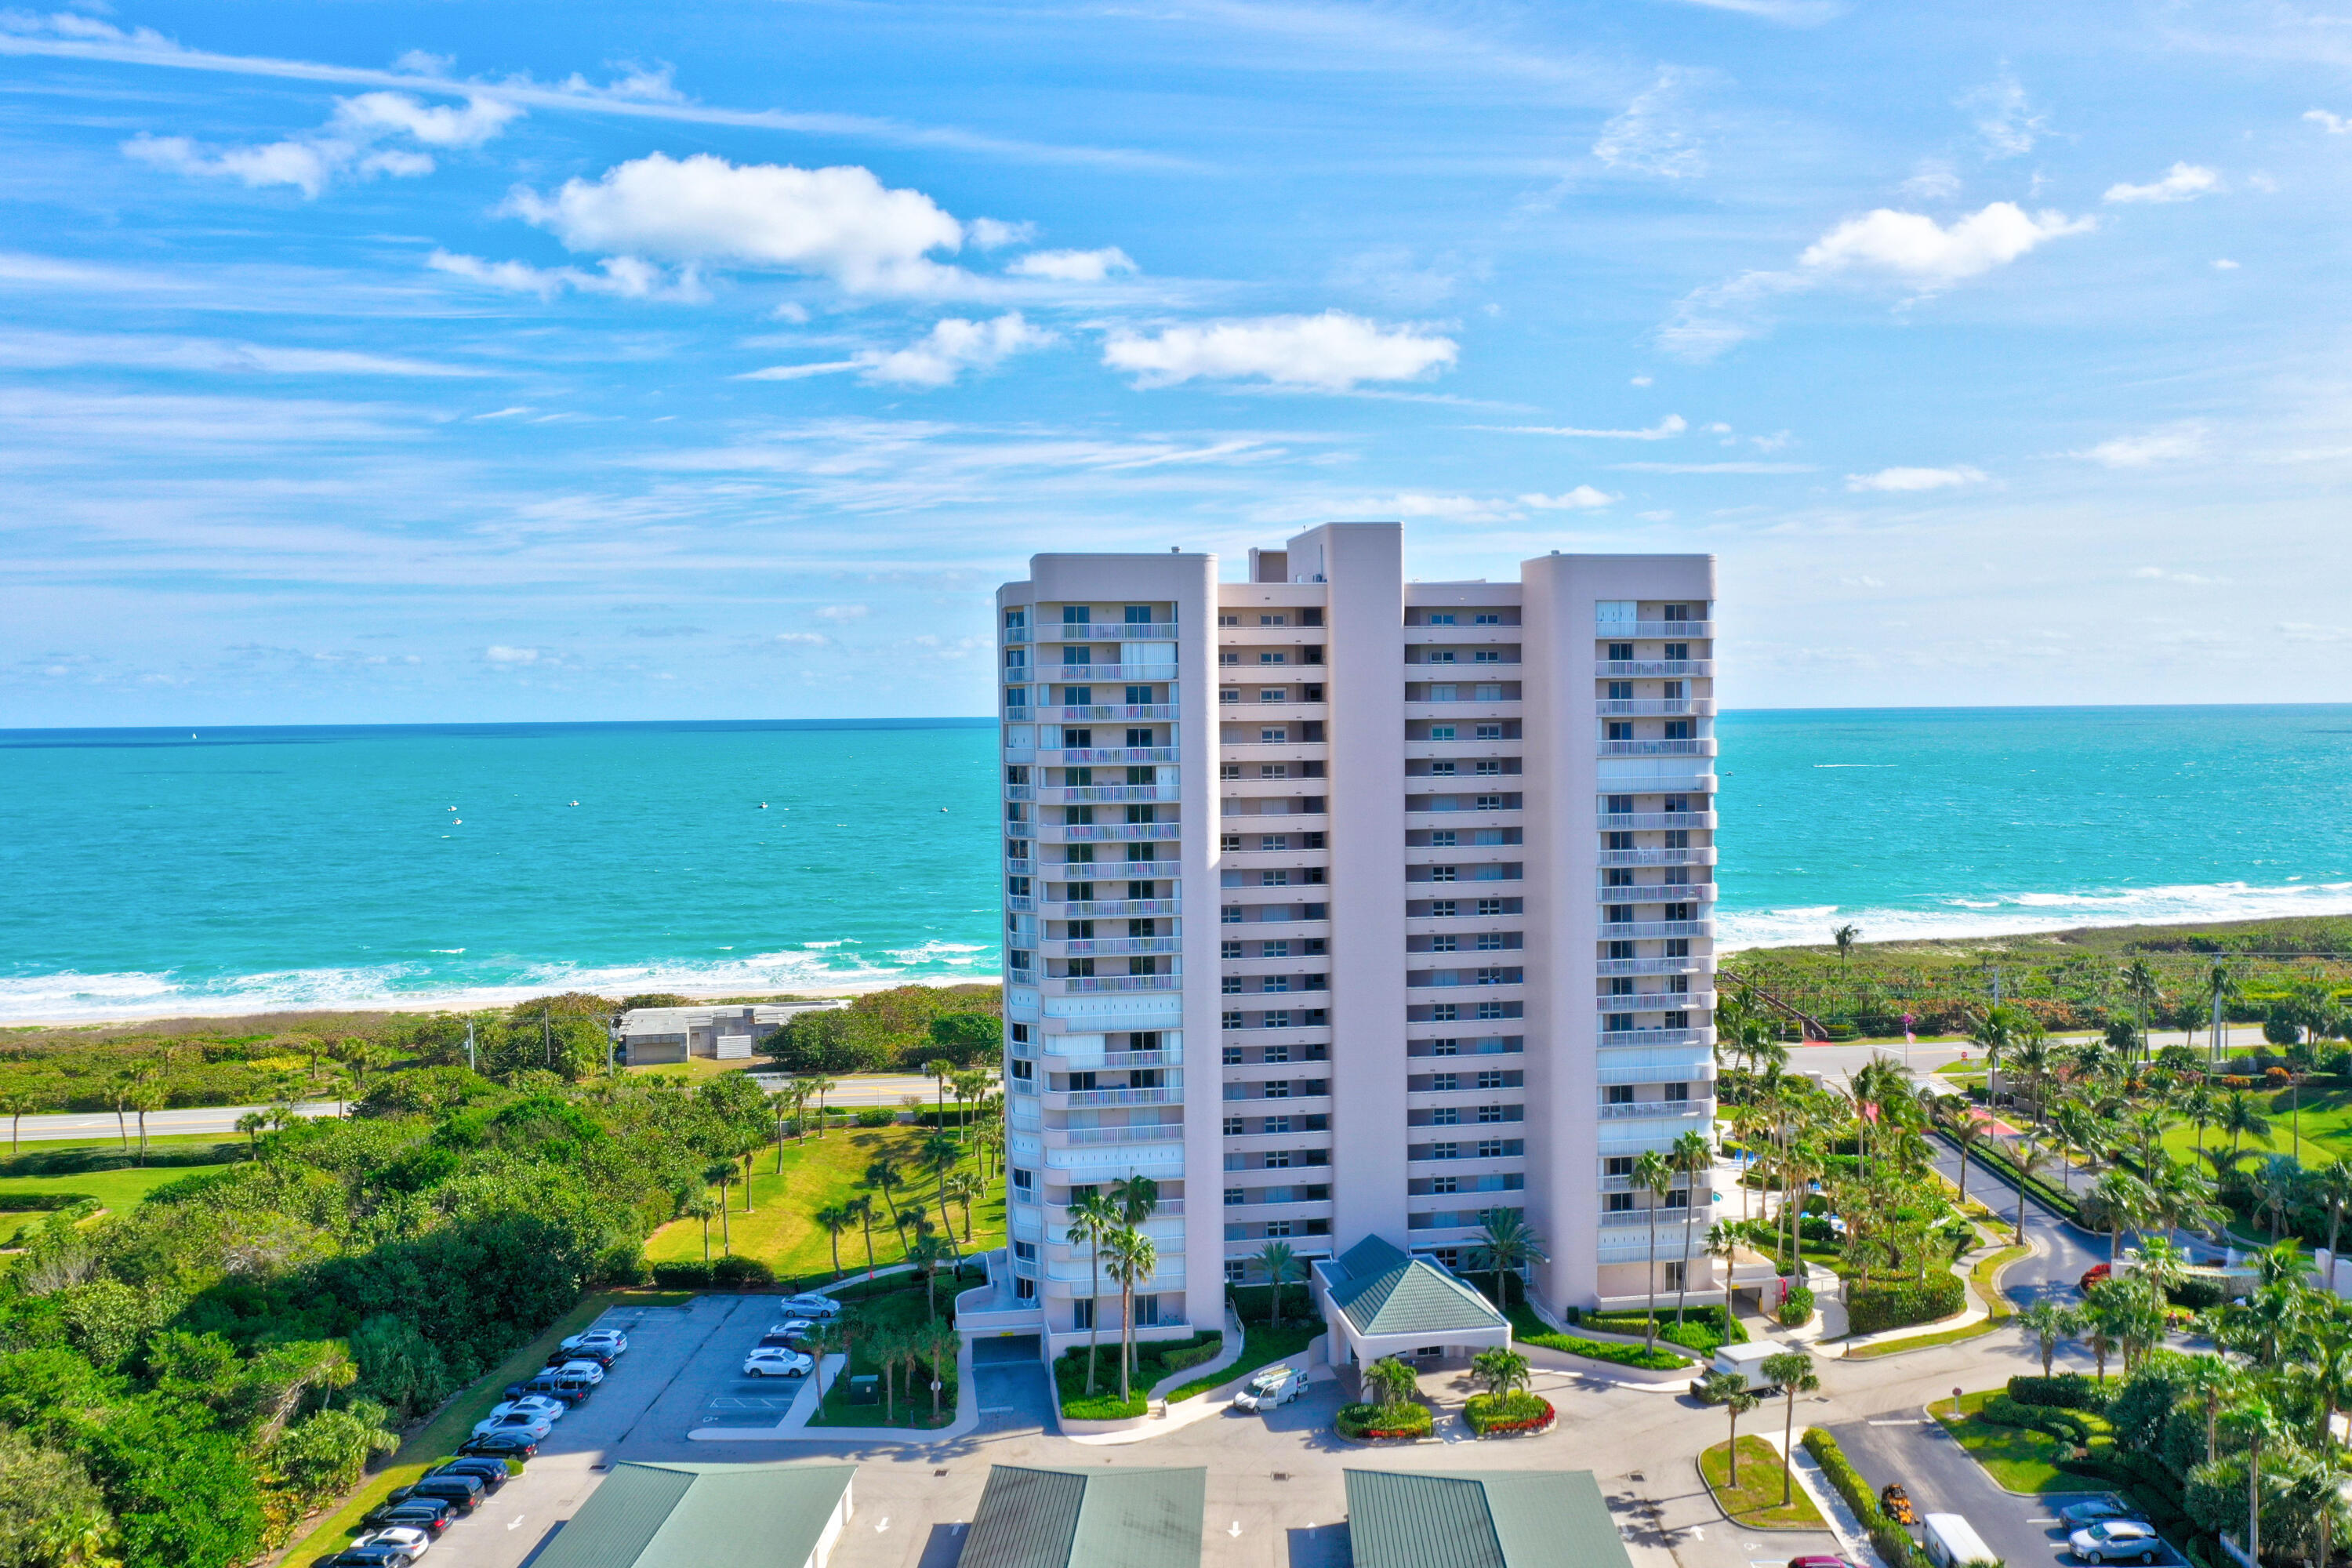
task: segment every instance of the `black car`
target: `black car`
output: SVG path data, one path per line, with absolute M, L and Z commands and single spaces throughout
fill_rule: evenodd
M 590 1386 L 581 1380 L 559 1378 L 551 1370 L 536 1374 L 527 1381 L 508 1384 L 503 1397 L 509 1402 L 527 1395 L 537 1395 L 559 1399 L 568 1405 L 576 1405 L 586 1397 Z
M 458 1446 L 457 1453 L 464 1456 L 509 1456 L 528 1459 L 538 1453 L 538 1444 L 520 1431 L 508 1432 L 493 1431 L 473 1436 Z
M 370 1530 L 396 1527 L 419 1529 L 437 1537 L 457 1517 L 455 1506 L 444 1499 L 413 1499 L 407 1501 L 383 1504 L 367 1514 L 362 1521 Z
M 478 1477 L 463 1474 L 428 1476 L 409 1486 L 393 1489 L 386 1501 L 395 1503 L 420 1500 L 448 1501 L 461 1515 L 472 1513 L 488 1498 L 488 1490 Z
M 396 1546 L 370 1544 L 347 1548 L 322 1562 L 321 1568 L 407 1568 L 415 1560 L 406 1550 Z
M 495 1494 L 512 1478 L 503 1457 L 483 1456 L 454 1458 L 442 1462 L 427 1473 L 436 1475 L 470 1475 L 481 1480 L 488 1494 Z
M 617 1357 L 608 1349 L 601 1347 L 586 1347 L 576 1351 L 557 1351 L 550 1353 L 545 1364 L 551 1367 L 558 1367 L 570 1363 L 583 1361 L 593 1362 L 608 1372 Z

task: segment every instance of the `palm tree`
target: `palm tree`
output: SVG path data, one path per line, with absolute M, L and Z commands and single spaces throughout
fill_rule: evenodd
M 2205 1132 L 2221 1121 L 2220 1102 L 2209 1080 L 2200 1078 L 2178 1088 L 2174 1097 L 2174 1109 L 2182 1119 L 2195 1128 L 2197 1133 L 2196 1145 L 2198 1155 L 2203 1157 Z
M 2159 977 L 2144 957 L 2136 957 L 2121 970 L 2120 976 L 2126 997 L 2134 1003 L 2137 1008 L 2139 1038 L 2145 1044 L 2149 1038 L 2150 1016 L 2152 1009 L 2162 1005 L 2163 998 Z
M 247 1111 L 239 1117 L 235 1124 L 236 1130 L 247 1135 L 251 1143 L 251 1159 L 258 1161 L 258 1136 L 270 1127 L 270 1119 L 264 1111 Z
M 1507 1348 L 1495 1348 L 1477 1352 L 1472 1359 L 1472 1373 L 1495 1396 L 1504 1396 L 1527 1385 L 1529 1376 L 1529 1363 L 1526 1356 Z
M 1140 1176 L 1129 1176 L 1115 1180 L 1110 1185 L 1108 1196 L 1128 1226 L 1139 1226 L 1150 1219 L 1157 1211 L 1160 1202 L 1159 1184 L 1155 1179 Z
M 2337 1245 L 2343 1209 L 2347 1203 L 2352 1203 L 2352 1163 L 2339 1160 L 2311 1173 L 2314 1194 L 2327 1205 L 2329 1214 L 2328 1251 L 2332 1262 L 2338 1257 Z
M 701 1222 L 704 1258 L 706 1268 L 710 1263 L 709 1229 L 711 1219 L 719 1215 L 722 1210 L 705 1192 L 689 1197 L 681 1206 L 685 1216 L 698 1219 Z
M 937 1179 L 940 1211 L 943 1221 L 948 1202 L 947 1183 L 949 1176 L 961 1162 L 962 1151 L 953 1135 L 941 1131 L 931 1134 L 920 1146 L 919 1159 L 920 1168 Z
M 1682 1256 L 1677 1282 L 1676 1326 L 1684 1323 L 1692 1236 L 1692 1220 L 1697 1210 L 1698 1173 L 1711 1167 L 1714 1152 L 1706 1134 L 1692 1129 L 1676 1139 L 1672 1152 L 1685 1176 L 1685 1191 Z
M 1655 1327 L 1657 1216 L 1666 1196 L 1672 1190 L 1675 1169 L 1665 1155 L 1655 1150 L 1644 1151 L 1634 1162 L 1632 1177 L 1636 1189 L 1646 1189 L 1651 1200 L 1645 1210 L 1648 1215 L 1649 1258 L 1646 1270 L 1648 1295 L 1645 1328 L 1645 1349 L 1654 1349 Z
M 2223 1099 L 2219 1127 L 2231 1135 L 2231 1153 L 2239 1154 L 2242 1138 L 2252 1136 L 2267 1148 L 2272 1144 L 2273 1123 L 2262 1112 L 2256 1097 L 2245 1090 L 2231 1090 Z
M 877 1324 L 866 1335 L 867 1354 L 879 1366 L 885 1384 L 886 1403 L 886 1423 L 895 1422 L 895 1382 L 898 1364 L 903 1354 L 907 1337 L 901 1331 L 886 1324 Z
M 1966 1185 L 1973 1145 L 1986 1136 L 1990 1123 L 1978 1118 L 1970 1107 L 1962 1104 L 1942 1123 L 1942 1131 L 1958 1148 L 1960 1152 L 1958 1201 L 1964 1208 L 1967 1201 Z
M 1736 1372 L 1714 1372 L 1706 1374 L 1702 1383 L 1700 1395 L 1703 1400 L 1723 1405 L 1729 1418 L 1729 1439 L 1727 1448 L 1727 1485 L 1734 1489 L 1738 1487 L 1737 1425 L 1739 1418 L 1762 1404 L 1763 1394 L 1748 1387 L 1745 1374 Z
M 0 1113 L 10 1117 L 12 1124 L 12 1156 L 20 1150 L 20 1131 L 22 1116 L 34 1110 L 37 1103 L 29 1093 L 19 1090 L 0 1094 Z
M 2263 1447 L 2284 1440 L 2286 1431 L 2270 1402 L 2255 1395 L 2245 1399 L 2224 1415 L 2221 1422 L 2244 1443 L 2248 1458 L 2248 1494 L 2246 1552 L 2248 1562 L 2260 1563 L 2259 1508 L 2261 1465 Z
M 2079 1332 L 2084 1325 L 2080 1310 L 2053 1300 L 2039 1300 L 2018 1310 L 2013 1319 L 2018 1328 L 2036 1342 L 2045 1379 L 2051 1375 L 2057 1348 Z
M 897 1154 L 886 1153 L 868 1163 L 863 1177 L 865 1184 L 882 1194 L 895 1229 L 901 1226 L 892 1192 L 903 1184 L 900 1161 Z
M 821 1073 L 800 1080 L 807 1094 L 816 1099 L 818 1105 L 818 1125 L 817 1135 L 820 1140 L 824 1136 L 826 1110 L 825 1099 L 831 1090 L 838 1086 L 836 1080 Z
M 974 1200 L 985 1195 L 985 1185 L 975 1173 L 968 1171 L 959 1171 L 949 1176 L 943 1186 L 943 1197 L 954 1200 L 961 1207 L 963 1222 L 963 1241 L 968 1245 L 972 1239 L 971 1205 Z
M 2052 1141 L 2062 1173 L 2062 1189 L 2071 1195 L 2072 1160 L 2068 1156 L 2070 1151 L 2082 1153 L 2087 1163 L 2096 1161 L 2105 1127 L 2092 1108 L 2079 1100 L 2068 1099 L 2057 1106 L 2051 1116 L 2054 1133 Z
M 1269 1328 L 1278 1328 L 1281 1321 L 1283 1288 L 1289 1279 L 1298 1271 L 1299 1264 L 1294 1250 L 1286 1241 L 1268 1241 L 1256 1255 L 1256 1261 L 1266 1277 L 1271 1302 Z
M 135 1072 L 124 1071 L 113 1078 L 107 1086 L 106 1092 L 110 1108 L 117 1116 L 120 1140 L 123 1149 L 127 1152 L 130 1144 L 126 1113 L 136 1092 L 139 1077 Z
M 2120 1231 L 2139 1223 L 2152 1205 L 2147 1187 L 2121 1169 L 2112 1169 L 2099 1178 L 2092 1191 L 2106 1213 L 2110 1233 L 2110 1266 L 2118 1260 Z
M 923 1073 L 934 1079 L 938 1092 L 938 1127 L 943 1129 L 945 1121 L 945 1101 L 948 1087 L 959 1069 L 954 1062 L 942 1058 L 935 1058 L 923 1063 Z
M 2257 1213 L 2268 1212 L 2272 1217 L 2272 1237 L 2275 1243 L 2282 1236 L 2286 1216 L 2299 1194 L 2301 1184 L 2301 1167 L 2291 1156 L 2277 1155 L 2266 1161 L 2256 1181 Z
M 1507 1281 L 1508 1275 L 1549 1259 L 1542 1237 L 1527 1222 L 1522 1209 L 1497 1207 L 1484 1212 L 1472 1256 L 1473 1268 L 1494 1274 L 1496 1284 L 1495 1304 L 1499 1311 L 1508 1312 Z
M 1784 1475 L 1783 1508 L 1791 1504 L 1794 1482 L 1790 1467 L 1793 1450 L 1790 1441 L 1793 1434 L 1793 1405 L 1798 1394 L 1816 1391 L 1821 1386 L 1809 1353 L 1790 1350 L 1765 1358 L 1759 1366 L 1763 1375 L 1784 1393 L 1786 1405 L 1782 1465 Z
M 940 1416 L 940 1403 L 947 1367 L 953 1364 L 961 1348 L 961 1337 L 949 1323 L 934 1321 L 917 1332 L 916 1341 L 921 1353 L 929 1363 L 931 1373 L 932 1418 L 936 1425 Z
M 775 1174 L 782 1174 L 786 1118 L 797 1109 L 801 1097 L 799 1087 L 796 1083 L 787 1083 L 784 1087 L 765 1095 L 765 1102 L 773 1119 L 776 1157 Z
M 924 1276 L 928 1309 L 932 1319 L 937 1317 L 935 1289 L 936 1276 L 940 1264 L 952 1257 L 952 1243 L 933 1235 L 919 1235 L 907 1255 L 908 1259 Z
M 728 1219 L 727 1191 L 736 1173 L 732 1159 L 714 1162 L 705 1168 L 703 1181 L 719 1188 L 719 1216 L 722 1229 L 722 1245 L 728 1255 L 731 1257 L 731 1229 Z
M 868 1258 L 868 1282 L 875 1277 L 876 1263 L 872 1230 L 874 1213 L 870 1196 L 861 1194 L 846 1203 L 845 1206 L 852 1210 L 863 1229 L 865 1245 Z
M 1853 949 L 1861 933 L 1860 926 L 1848 922 L 1834 927 L 1832 932 L 1832 940 L 1842 962 L 1850 963 Z
M 2013 1246 L 2022 1247 L 2027 1202 L 2026 1189 L 2043 1156 L 2043 1151 L 2029 1137 L 2015 1156 L 2017 1173 L 2017 1204 Z
M 2001 1058 L 2019 1039 L 2015 1013 L 2005 1005 L 1987 1008 L 1970 1030 L 1969 1038 L 1985 1051 L 1989 1068 L 1987 1100 L 1989 1107 L 1998 1111 L 2000 1101 L 2000 1079 Z
M 1381 1357 L 1364 1369 L 1361 1381 L 1376 1396 L 1374 1403 L 1383 1405 L 1402 1405 L 1412 1400 L 1418 1388 L 1418 1376 L 1414 1369 L 1394 1355 Z
M 856 1225 L 857 1217 L 854 1205 L 845 1203 L 837 1203 L 818 1208 L 812 1216 L 816 1224 L 827 1233 L 831 1248 L 833 1269 L 837 1279 L 843 1275 L 838 1254 L 839 1237 L 847 1230 Z
M 1134 1364 L 1133 1303 L 1136 1288 L 1150 1279 L 1158 1261 L 1156 1242 L 1136 1225 L 1125 1225 L 1116 1229 L 1097 1246 L 1108 1254 L 1107 1262 L 1114 1280 L 1120 1286 L 1122 1310 L 1121 1335 L 1120 1399 L 1122 1405 L 1131 1398 L 1130 1375 Z
M 1738 1235 L 1727 1224 L 1717 1223 L 1710 1226 L 1705 1239 L 1705 1250 L 1708 1258 L 1724 1264 L 1724 1297 L 1722 1308 L 1726 1328 L 1734 1321 L 1733 1303 L 1733 1264 L 1738 1246 Z
M 2227 1037 L 2226 1002 L 2243 994 L 2241 984 L 2225 961 L 2216 958 L 2209 973 L 2206 986 L 2210 1012 L 2209 1044 L 2212 1072 L 2219 1072 Z
M 958 1073 L 952 1080 L 953 1092 L 959 1103 L 960 1120 L 959 1137 L 968 1141 L 971 1130 L 970 1107 L 982 1099 L 993 1080 L 994 1075 L 985 1069 L 976 1068 Z
M 1085 1247 L 1089 1262 L 1090 1280 L 1087 1301 L 1089 1337 L 1087 1394 L 1094 1394 L 1099 1336 L 1099 1322 L 1101 1242 L 1118 1226 L 1118 1211 L 1107 1197 L 1092 1190 L 1074 1197 L 1066 1209 L 1066 1240 L 1073 1247 Z
M 166 1093 L 160 1084 L 143 1079 L 133 1087 L 129 1105 L 138 1118 L 139 1134 L 139 1149 L 138 1163 L 143 1167 L 148 1151 L 148 1136 L 146 1118 L 150 1112 L 163 1109 L 166 1102 Z
M 2054 1054 L 2046 1036 L 2035 1030 L 2018 1040 L 2010 1052 L 2013 1071 L 2025 1075 L 2034 1104 L 2034 1123 L 2037 1130 L 2044 1125 L 2047 1109 L 2044 1089 L 2056 1065 Z

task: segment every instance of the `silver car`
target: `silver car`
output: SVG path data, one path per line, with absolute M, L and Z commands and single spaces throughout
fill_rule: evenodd
M 2095 1564 L 2123 1561 L 2151 1564 L 2165 1553 L 2162 1543 L 2150 1524 L 2136 1521 L 2108 1520 L 2074 1531 L 2069 1538 L 2071 1552 L 2079 1562 Z

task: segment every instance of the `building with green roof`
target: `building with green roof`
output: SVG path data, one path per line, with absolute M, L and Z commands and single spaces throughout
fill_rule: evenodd
M 617 1463 L 570 1521 L 563 1524 L 533 1560 L 533 1568 L 740 1568 L 754 1563 L 765 1568 L 823 1568 L 853 1511 L 854 1465 L 791 1463 L 756 1464 Z
M 1445 1474 L 1349 1469 L 1344 1471 L 1353 1568 L 1632 1568 L 1631 1560 L 1591 1471 L 1467 1471 Z
M 1205 1468 L 1110 1467 L 1090 1469 L 993 1466 L 958 1560 L 958 1568 L 1200 1568 L 1205 1501 Z
M 1363 1365 L 1391 1354 L 1410 1356 L 1424 1351 L 1457 1355 L 1511 1343 L 1509 1321 L 1475 1289 L 1432 1261 L 1410 1257 L 1379 1237 L 1369 1237 L 1337 1258 L 1314 1263 L 1315 1288 L 1329 1332 L 1330 1360 L 1344 1365 L 1341 1345 Z

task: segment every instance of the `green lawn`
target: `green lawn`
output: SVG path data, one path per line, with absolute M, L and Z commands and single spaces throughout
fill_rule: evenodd
M 1802 1488 L 1784 1480 L 1781 1456 L 1764 1437 L 1744 1433 L 1738 1439 L 1738 1486 L 1733 1487 L 1728 1480 L 1730 1444 L 1717 1444 L 1702 1452 L 1699 1462 L 1703 1477 L 1720 1507 L 1737 1524 L 1754 1529 L 1828 1529 L 1827 1524 Z M 1782 1505 L 1784 1488 L 1788 1489 L 1789 1504 Z
M 2068 1446 L 2060 1439 L 2037 1431 L 1988 1425 L 1973 1418 L 1987 1401 L 2005 1391 L 1997 1389 L 1968 1394 L 1960 1401 L 1961 1417 L 1954 1419 L 1949 1399 L 1937 1401 L 1930 1408 L 1937 1420 L 2006 1491 L 2021 1494 L 2084 1489 L 2084 1478 L 2060 1471 L 2055 1465 Z
M 1179 1385 L 1164 1396 L 1170 1404 L 1202 1393 L 1244 1373 L 1277 1362 L 1287 1362 L 1301 1354 L 1315 1338 L 1326 1331 L 1320 1321 L 1307 1316 L 1288 1316 L 1278 1327 L 1268 1324 L 1262 1315 L 1255 1321 L 1244 1320 L 1244 1344 L 1239 1358 L 1225 1368 Z M 1262 1303 L 1265 1292 L 1261 1286 L 1255 1290 Z
M 844 1299 L 854 1301 L 854 1312 L 862 1331 L 853 1342 L 852 1361 L 832 1383 L 809 1425 L 825 1426 L 932 1428 L 949 1424 L 954 1418 L 959 1392 L 953 1362 L 941 1368 L 943 1386 L 938 1399 L 939 1417 L 934 1421 L 927 1365 L 914 1372 L 911 1390 L 907 1364 L 902 1359 L 895 1369 L 887 1403 L 861 1404 L 852 1401 L 851 1374 L 879 1373 L 869 1335 L 877 1326 L 902 1333 L 932 1321 L 922 1288 L 908 1289 L 894 1279 L 871 1291 L 842 1292 Z M 947 1321 L 952 1286 L 943 1278 L 940 1283 L 940 1321 Z
M 813 1219 L 818 1210 L 858 1194 L 867 1165 L 886 1152 L 899 1154 L 908 1184 L 891 1194 L 899 1206 L 917 1202 L 937 1219 L 937 1183 L 913 1170 L 913 1158 L 929 1134 L 926 1129 L 901 1126 L 878 1129 L 834 1129 L 761 1152 L 756 1159 L 748 1214 L 742 1212 L 746 1195 L 740 1182 L 730 1188 L 727 1220 L 709 1226 L 709 1255 L 715 1259 L 730 1249 L 767 1263 L 781 1279 L 818 1282 L 835 1278 L 828 1235 Z M 1001 1167 L 986 1195 L 972 1205 L 971 1240 L 966 1242 L 961 1205 L 950 1209 L 957 1241 L 968 1254 L 999 1247 L 1004 1243 L 1004 1198 Z M 646 1243 L 646 1254 L 650 1261 L 698 1260 L 703 1257 L 704 1231 L 698 1221 L 680 1220 L 660 1229 Z M 904 1259 L 896 1232 L 877 1194 L 873 1234 L 875 1263 L 884 1267 Z M 845 1272 L 862 1272 L 866 1262 L 864 1231 L 854 1228 L 840 1237 L 840 1262 Z M 977 1173 L 976 1155 L 967 1166 Z
M 117 1140 L 100 1140 L 26 1144 L 20 1154 L 0 1159 L 0 1239 L 14 1236 L 24 1215 L 7 1201 L 14 1194 L 68 1194 L 93 1196 L 110 1211 L 131 1209 L 156 1187 L 215 1165 L 196 1164 L 149 1165 L 79 1171 L 57 1169 L 95 1156 L 109 1165 L 121 1157 Z M 150 1139 L 151 1148 L 157 1154 L 168 1150 L 184 1158 L 188 1152 L 218 1152 L 225 1161 L 236 1158 L 245 1147 L 242 1143 L 225 1143 L 214 1134 Z M 135 1137 L 130 1157 L 136 1159 Z
M 2269 1143 L 2252 1138 L 2241 1139 L 2240 1147 L 2251 1156 L 2245 1163 L 2252 1168 L 2270 1154 L 2295 1154 L 2306 1167 L 2324 1165 L 2352 1155 L 2352 1089 L 2307 1083 L 2301 1091 L 2300 1142 L 2294 1136 L 2293 1092 L 2263 1089 L 2252 1091 L 2273 1127 Z M 2179 1159 L 2195 1159 L 2198 1142 L 2197 1130 L 2182 1122 L 2168 1130 L 2163 1146 Z M 2208 1149 L 2227 1149 L 2231 1140 L 2217 1128 L 2208 1128 L 2203 1140 Z

